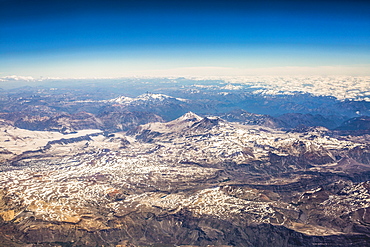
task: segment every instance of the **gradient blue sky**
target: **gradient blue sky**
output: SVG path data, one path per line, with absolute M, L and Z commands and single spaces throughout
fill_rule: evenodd
M 330 74 L 370 75 L 370 4 L 365 1 L 235 1 L 116 1 L 112 0 L 100 1 L 22 0 L 0 0 L 0 76 L 17 75 L 39 77 L 113 77 L 139 75 L 155 76 L 176 75 L 201 75 Z

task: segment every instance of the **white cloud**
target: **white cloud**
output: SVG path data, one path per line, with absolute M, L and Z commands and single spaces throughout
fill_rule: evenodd
M 33 81 L 36 79 L 30 76 L 24 76 L 10 75 L 12 76 L 8 76 L 0 77 L 0 81 Z

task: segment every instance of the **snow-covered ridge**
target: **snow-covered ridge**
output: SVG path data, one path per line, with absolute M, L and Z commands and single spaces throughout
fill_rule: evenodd
M 246 148 L 252 150 L 247 156 L 250 155 L 257 159 L 264 159 L 271 153 L 281 156 L 294 155 L 299 155 L 303 153 L 318 152 L 332 157 L 330 150 L 349 148 L 353 148 L 361 144 L 345 140 L 341 140 L 324 135 L 321 135 L 314 131 L 302 136 L 302 133 L 286 132 L 265 127 L 263 128 L 257 125 L 250 125 L 246 126 L 235 123 L 228 122 L 222 119 L 212 117 L 202 118 L 191 112 L 189 112 L 179 118 L 166 123 L 150 123 L 141 126 L 133 136 L 146 139 L 151 138 L 165 146 L 170 145 L 166 144 L 170 138 L 172 144 L 167 148 L 174 152 L 173 144 L 175 143 L 183 145 L 178 151 L 191 150 L 186 156 L 186 159 L 201 160 L 205 157 L 215 163 L 224 161 L 229 159 L 237 163 L 243 163 L 247 159 L 244 150 Z M 162 148 L 158 153 L 165 152 L 159 155 L 165 155 L 166 148 Z M 313 134 L 317 135 L 314 139 L 310 138 Z M 191 143 L 191 148 L 187 145 Z
M 172 121 L 171 121 L 164 123 L 157 122 L 153 123 L 149 123 L 138 127 L 142 130 L 148 130 L 161 133 L 177 133 L 182 132 L 187 128 L 191 126 L 195 123 L 201 121 L 203 118 L 192 112 L 188 112 L 182 116 Z
M 122 96 L 112 99 L 104 101 L 105 102 L 117 103 L 126 105 L 134 103 L 147 102 L 162 102 L 168 100 L 173 100 L 185 102 L 187 101 L 186 99 L 178 98 L 177 98 L 163 94 L 150 93 L 146 93 L 141 95 L 140 95 L 135 98 L 128 97 L 124 96 Z
M 34 131 L 22 129 L 10 126 L 2 126 L 0 129 L 0 133 L 3 133 L 0 136 L 0 151 L 4 152 L 4 156 L 0 157 L 0 161 L 7 158 L 12 157 L 15 155 L 19 155 L 25 152 L 34 151 L 39 150 L 43 148 L 49 143 L 55 142 L 60 140 L 64 140 L 77 139 L 81 137 L 93 135 L 102 133 L 102 131 L 97 129 L 90 129 L 80 130 L 75 133 L 69 134 L 63 134 L 58 132 L 52 131 Z

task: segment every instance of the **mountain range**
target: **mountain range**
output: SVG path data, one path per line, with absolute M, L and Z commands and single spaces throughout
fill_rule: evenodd
M 36 88 L 0 91 L 0 223 L 0 246 L 242 246 L 316 246 L 370 246 L 370 140 L 369 117 L 364 114 L 369 112 L 369 105 L 364 102 L 341 101 L 328 97 L 319 97 L 305 94 L 268 96 L 247 92 L 223 92 L 205 89 L 194 92 L 186 88 L 163 89 L 160 93 L 146 93 L 133 96 L 103 91 L 100 96 L 79 88 L 51 89 Z

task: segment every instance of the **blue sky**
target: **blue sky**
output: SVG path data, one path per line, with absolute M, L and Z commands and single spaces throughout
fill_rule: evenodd
M 112 77 L 138 75 L 160 76 L 171 75 L 242 75 L 270 73 L 298 73 L 339 74 L 344 71 L 348 74 L 370 76 L 370 4 L 365 1 L 257 1 L 252 2 L 244 1 L 116 1 L 112 0 L 100 1 L 74 1 L 66 0 L 42 1 L 0 0 L 0 76 L 17 75 L 39 77 Z

